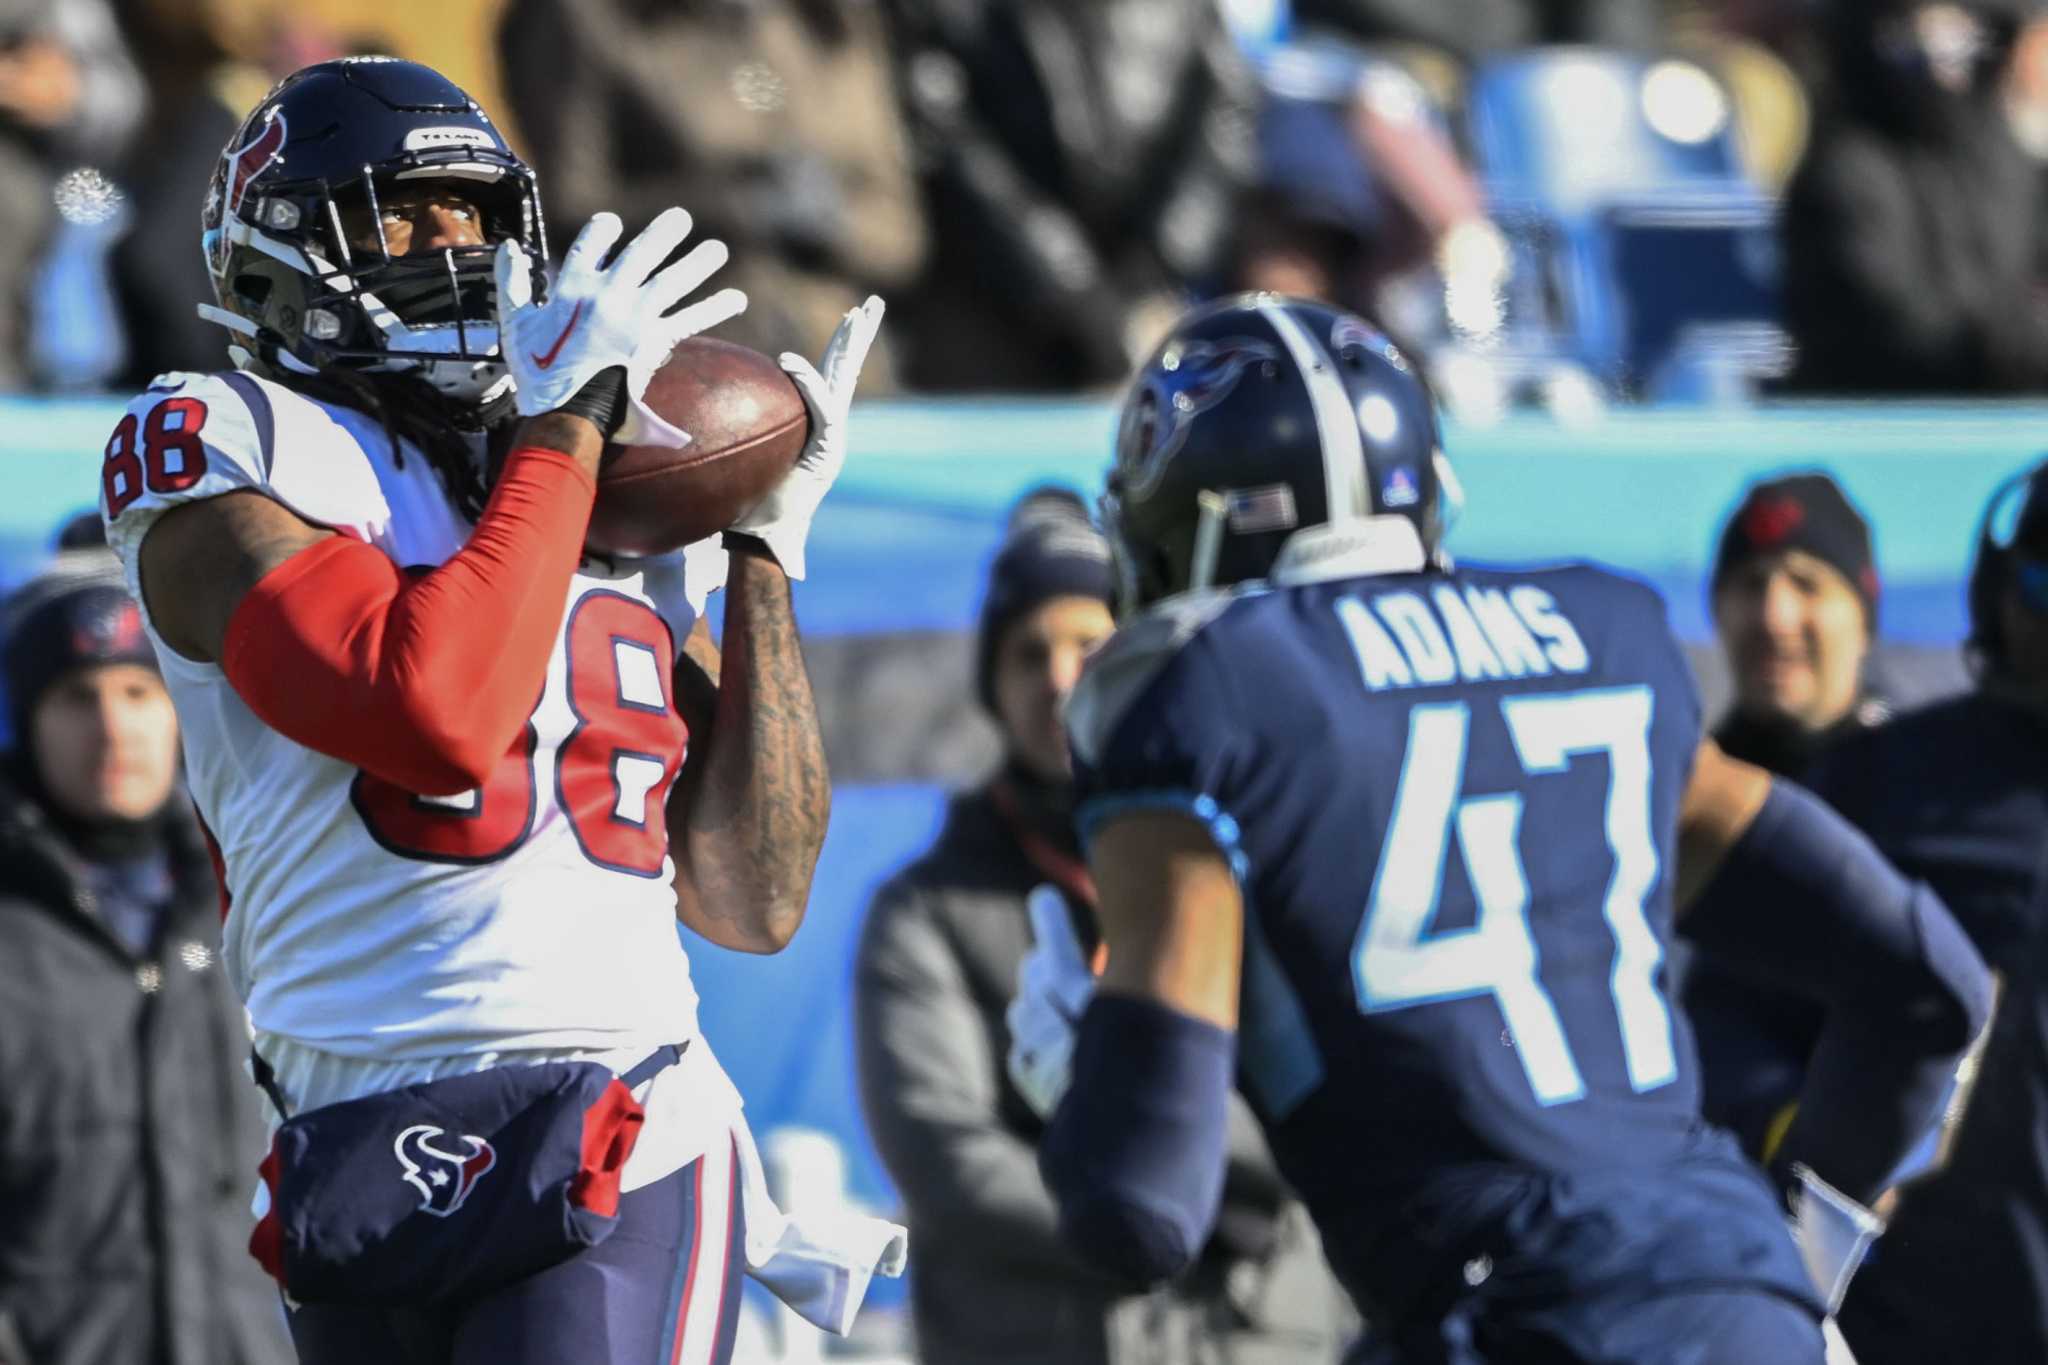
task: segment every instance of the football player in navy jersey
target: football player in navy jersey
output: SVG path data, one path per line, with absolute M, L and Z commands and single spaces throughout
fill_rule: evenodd
M 1374 1324 L 1373 1360 L 1804 1365 L 1824 1359 L 1823 1323 L 1888 1172 L 1933 1120 L 1950 1068 L 1986 1021 L 1987 971 L 1946 910 L 1818 802 L 1703 743 L 1695 686 L 1653 591 L 1589 564 L 1491 571 L 1451 565 L 1440 545 L 1451 487 L 1427 389 L 1397 350 L 1358 319 L 1315 303 L 1250 294 L 1191 313 L 1138 375 L 1127 400 L 1103 508 L 1124 584 L 1125 617 L 1074 693 L 1068 717 L 1109 962 L 1066 1047 L 1012 1053 L 1019 1084 L 1055 1112 L 1041 1155 L 1071 1245 L 1110 1272 L 1139 1282 L 1175 1275 L 1200 1245 L 1219 1198 L 1225 1097 L 1235 1078 L 1256 1106 L 1283 1169 L 1316 1215 L 1332 1263 Z M 1830 1007 L 1799 1113 L 1769 1180 L 1700 1117 L 1693 1042 L 1667 991 L 1665 951 L 1679 915 L 1686 931 Z M 1039 970 L 1047 1007 L 1072 1011 L 1078 999 Z
M 1905 1191 L 1881 1256 L 1857 1282 L 1843 1310 L 1842 1324 L 1864 1365 L 1913 1365 L 1938 1360 L 1984 1365 L 2036 1365 L 2048 1357 L 2048 920 L 2048 609 L 2048 464 L 2037 464 L 2007 480 L 1991 497 L 1978 536 L 1968 594 L 1975 687 L 1844 742 L 1813 774 L 1814 785 L 1889 857 L 1939 890 L 2005 984 L 1998 1019 L 1975 1074 L 1975 1092 L 1937 1170 Z

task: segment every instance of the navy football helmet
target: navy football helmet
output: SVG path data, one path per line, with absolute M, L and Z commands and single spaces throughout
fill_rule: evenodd
M 1295 554 L 1314 541 L 1317 553 L 1343 553 L 1364 572 L 1415 570 L 1439 562 L 1446 496 L 1457 497 L 1441 453 L 1432 396 L 1410 362 L 1366 321 L 1327 304 L 1269 294 L 1245 294 L 1211 303 L 1188 314 L 1136 375 L 1125 400 L 1103 507 L 1106 530 L 1117 555 L 1126 612 L 1184 590 L 1266 578 L 1292 540 Z
M 1964 651 L 1979 673 L 2002 671 L 2008 663 L 2000 607 L 2009 586 L 2017 586 L 2022 600 L 2032 612 L 2048 617 L 2048 461 L 2042 461 L 2003 480 L 1989 498 L 1979 528 L 1968 592 L 1970 631 Z
M 411 373 L 460 406 L 482 408 L 510 395 L 510 381 L 497 352 L 493 261 L 496 241 L 517 238 L 535 263 L 545 260 L 543 220 L 534 176 L 471 97 L 431 69 L 404 60 L 359 57 L 322 62 L 285 77 L 250 114 L 227 146 L 212 178 L 203 213 L 203 245 L 218 304 L 199 311 L 235 335 L 229 352 L 238 365 L 280 378 L 343 370 L 364 374 Z M 377 222 L 379 196 L 421 181 L 453 183 L 480 210 L 485 244 L 393 257 L 386 246 L 367 251 L 344 230 L 344 213 L 359 212 Z

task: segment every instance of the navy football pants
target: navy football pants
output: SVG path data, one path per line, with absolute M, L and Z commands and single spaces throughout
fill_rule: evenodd
M 1808 1307 L 1760 1289 L 1703 1287 L 1640 1297 L 1611 1296 L 1536 1309 L 1453 1316 L 1432 1331 L 1410 1333 L 1400 1342 L 1368 1342 L 1352 1355 L 1349 1365 L 1823 1365 L 1825 1349 L 1819 1323 Z
M 397 1310 L 333 1305 L 303 1305 L 287 1314 L 301 1365 L 663 1365 L 728 1365 L 732 1355 L 744 1271 L 743 1226 L 736 1159 L 726 1146 L 649 1185 L 622 1195 L 619 1225 L 604 1242 L 552 1268 L 474 1301 L 445 1307 Z

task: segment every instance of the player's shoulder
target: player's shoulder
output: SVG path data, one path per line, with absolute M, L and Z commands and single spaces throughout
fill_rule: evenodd
M 110 441 L 109 456 L 121 445 L 132 445 L 139 454 L 184 440 L 198 442 L 260 474 L 266 471 L 274 452 L 274 411 L 268 395 L 254 377 L 236 372 L 170 372 L 158 375 L 147 387 L 130 399 Z
M 339 420 L 336 411 L 275 381 L 240 371 L 163 373 L 130 401 L 107 442 L 102 466 L 101 509 L 117 554 L 132 550 L 155 516 L 175 505 L 244 490 L 264 491 L 310 521 L 342 527 L 373 519 L 383 504 L 373 444 Z
M 108 457 L 127 447 L 147 461 L 180 448 L 204 448 L 209 464 L 225 462 L 255 482 L 266 483 L 275 475 L 281 446 L 360 446 L 337 425 L 333 409 L 276 381 L 242 371 L 196 372 L 175 371 L 161 374 L 129 401 L 109 444 Z
M 1086 761 L 1094 761 L 1107 748 L 1113 736 L 1131 719 L 1135 703 L 1177 665 L 1184 666 L 1192 645 L 1218 624 L 1236 605 L 1256 595 L 1255 588 L 1194 590 L 1166 598 L 1119 626 L 1115 633 L 1091 656 L 1067 703 L 1067 726 L 1077 753 Z

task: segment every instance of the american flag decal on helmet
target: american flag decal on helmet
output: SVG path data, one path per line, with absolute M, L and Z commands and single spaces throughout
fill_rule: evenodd
M 1288 484 L 1280 483 L 1260 487 L 1225 490 L 1229 530 L 1235 534 L 1252 534 L 1280 530 L 1292 530 L 1300 523 L 1293 489 Z

